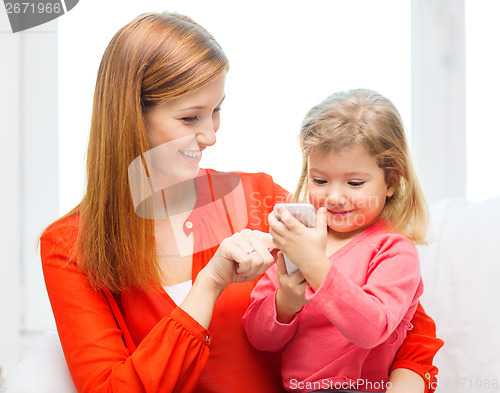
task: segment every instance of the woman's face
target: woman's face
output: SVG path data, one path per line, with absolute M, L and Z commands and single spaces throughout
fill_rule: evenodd
M 220 107 L 224 98 L 224 92 L 226 73 L 224 72 L 221 76 L 199 89 L 178 98 L 170 100 L 163 104 L 145 109 L 144 114 L 146 129 L 146 134 L 150 149 L 146 154 L 146 159 L 153 182 L 155 191 L 179 182 L 194 178 L 198 172 L 203 149 L 216 143 L 216 133 L 220 124 Z

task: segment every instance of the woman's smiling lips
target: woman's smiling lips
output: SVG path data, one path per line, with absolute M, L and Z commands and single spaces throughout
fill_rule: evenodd
M 201 160 L 202 154 L 200 150 L 179 150 L 179 152 L 183 158 L 187 161 L 188 164 L 193 166 L 198 164 Z

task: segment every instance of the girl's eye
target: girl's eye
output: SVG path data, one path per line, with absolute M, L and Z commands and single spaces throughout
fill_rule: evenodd
M 198 116 L 193 116 L 191 117 L 185 117 L 181 119 L 182 121 L 186 122 L 190 123 L 188 122 L 193 122 L 197 120 L 198 120 Z
M 366 182 L 360 181 L 349 181 L 348 183 L 349 185 L 354 187 L 358 187 L 364 184 Z
M 326 180 L 320 179 L 312 179 L 313 183 L 318 184 L 326 184 L 327 182 Z
M 221 107 L 218 107 L 214 109 L 213 112 L 213 113 L 217 113 L 221 111 Z

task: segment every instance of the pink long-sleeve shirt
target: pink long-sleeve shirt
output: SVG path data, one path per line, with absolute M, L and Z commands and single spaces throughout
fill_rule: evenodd
M 250 305 L 244 317 L 244 327 L 251 343 L 256 349 L 266 351 L 282 351 L 282 377 L 284 386 L 287 390 L 300 392 L 344 389 L 348 390 L 385 391 L 390 366 L 405 337 L 423 289 L 418 256 L 416 249 L 410 240 L 403 236 L 390 232 L 381 221 L 377 221 L 359 234 L 347 244 L 330 256 L 331 266 L 323 282 L 316 292 L 307 286 L 306 297 L 309 302 L 288 325 L 277 321 L 276 302 L 276 293 L 279 287 L 276 264 L 271 267 L 253 290 Z

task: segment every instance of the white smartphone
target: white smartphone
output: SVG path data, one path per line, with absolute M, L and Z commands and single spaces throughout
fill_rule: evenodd
M 273 213 L 280 220 L 280 215 L 277 209 L 278 206 L 282 206 L 288 209 L 289 212 L 299 221 L 303 224 L 308 227 L 314 227 L 316 223 L 316 217 L 315 210 L 313 205 L 309 203 L 279 203 L 274 206 Z M 285 264 L 287 272 L 290 275 L 294 273 L 298 270 L 297 266 L 285 255 L 284 256 Z

